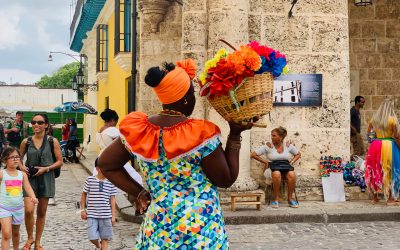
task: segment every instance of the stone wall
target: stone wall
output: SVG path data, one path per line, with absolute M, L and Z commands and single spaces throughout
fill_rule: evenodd
M 144 83 L 144 78 L 148 69 L 153 66 L 161 66 L 162 62 L 175 62 L 181 59 L 182 27 L 182 8 L 176 3 L 169 6 L 163 21 L 159 24 L 156 31 L 152 30 L 152 25 L 140 11 L 139 14 L 139 48 L 138 55 L 139 61 L 138 65 L 139 75 L 139 83 L 137 89 L 137 110 L 145 112 L 149 114 L 153 114 L 161 110 L 161 105 L 151 88 Z
M 349 19 L 350 41 L 350 68 L 355 80 L 355 84 L 359 84 L 358 94 L 364 96 L 366 100 L 364 108 L 361 112 L 362 118 L 362 133 L 366 133 L 368 122 L 374 113 L 386 97 L 394 98 L 398 117 L 400 113 L 400 24 L 399 20 L 400 16 L 400 2 L 395 0 L 375 0 L 372 5 L 365 7 L 358 7 L 354 6 L 354 1 L 349 1 Z
M 276 107 L 271 113 L 271 122 L 267 117 L 262 121 L 268 124 L 268 129 L 253 128 L 251 132 L 243 134 L 243 140 L 241 152 L 241 167 L 237 189 L 244 190 L 257 188 L 258 184 L 264 184 L 260 166 L 249 159 L 249 152 L 269 141 L 271 129 L 278 126 L 286 127 L 289 133 L 288 138 L 302 151 L 302 158 L 296 166 L 296 174 L 302 178 L 299 184 L 305 187 L 302 197 L 306 198 L 309 194 L 316 194 L 314 199 L 321 199 L 321 189 L 318 163 L 321 155 L 337 155 L 348 159 L 350 154 L 349 135 L 350 86 L 349 71 L 348 5 L 347 0 L 325 1 L 303 0 L 294 7 L 294 17 L 288 19 L 288 12 L 291 6 L 291 0 L 242 0 L 238 1 L 218 0 L 206 1 L 200 0 L 184 1 L 184 7 L 175 4 L 171 5 L 159 31 L 155 33 L 148 32 L 152 29 L 141 14 L 140 29 L 140 66 L 139 109 L 151 113 L 160 107 L 152 92 L 142 81 L 148 67 L 156 65 L 165 60 L 176 60 L 182 57 L 192 57 L 197 59 L 201 71 L 205 61 L 213 56 L 217 49 L 224 46 L 217 40 L 221 38 L 229 41 L 235 46 L 255 40 L 281 51 L 287 55 L 291 73 L 313 74 L 318 73 L 323 74 L 323 107 Z M 210 119 L 222 127 L 224 139 L 228 131 L 226 123 L 199 97 L 194 117 Z M 259 182 L 256 185 L 249 179 L 250 175 Z
M 349 112 L 350 108 L 349 59 L 348 17 L 347 0 L 329 1 L 315 1 L 309 0 L 299 1 L 294 8 L 293 17 L 288 19 L 288 13 L 291 6 L 290 1 L 262 0 L 250 0 L 249 29 L 249 40 L 258 40 L 286 54 L 291 73 L 311 74 L 316 73 L 323 73 L 323 107 L 275 107 L 271 113 L 271 122 L 267 116 L 264 120 L 268 125 L 268 129 L 253 129 L 251 136 L 251 151 L 270 140 L 270 130 L 278 126 L 286 127 L 288 131 L 288 137 L 300 150 L 302 154 L 301 160 L 295 164 L 296 174 L 300 180 L 298 184 L 309 187 L 309 193 L 316 193 L 312 186 L 320 187 L 319 168 L 319 159 L 321 155 L 330 155 L 341 156 L 348 160 L 350 151 L 349 138 Z M 252 160 L 252 176 L 262 184 L 264 180 L 260 165 Z

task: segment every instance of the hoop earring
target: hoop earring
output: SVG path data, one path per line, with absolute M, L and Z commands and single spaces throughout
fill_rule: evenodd
M 187 105 L 188 103 L 186 97 L 184 100 L 184 104 Z

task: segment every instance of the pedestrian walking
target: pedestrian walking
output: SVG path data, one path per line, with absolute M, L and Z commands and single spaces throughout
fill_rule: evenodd
M 96 249 L 107 250 L 108 248 L 108 242 L 113 238 L 113 231 L 112 227 L 116 221 L 116 205 L 115 196 L 117 193 L 117 189 L 111 182 L 106 179 L 98 165 L 98 159 L 95 160 L 95 166 L 97 170 L 97 176 L 90 176 L 86 179 L 81 197 L 81 206 L 84 206 L 81 210 L 81 217 L 83 220 L 87 220 L 88 226 L 88 239 L 95 245 Z
M 68 141 L 69 132 L 70 124 L 70 119 L 68 118 L 67 117 L 65 123 L 62 127 L 62 141 Z
M 20 226 L 24 219 L 24 212 L 23 189 L 26 191 L 28 199 L 32 206 L 38 203 L 37 199 L 28 180 L 27 174 L 17 168 L 22 166 L 19 150 L 13 147 L 9 147 L 4 150 L 1 156 L 2 161 L 5 165 L 5 169 L 0 171 L 0 219 L 2 236 L 1 245 L 1 249 L 6 250 L 10 249 L 10 241 L 12 238 L 13 248 L 15 250 L 19 250 L 20 232 Z
M 7 128 L 4 130 L 5 134 L 7 134 L 7 140 L 9 144 L 9 145 L 14 147 L 19 148 L 21 143 L 23 139 L 28 137 L 29 136 L 28 131 L 29 124 L 27 122 L 23 121 L 24 114 L 25 113 L 21 111 L 17 111 L 16 114 L 15 120 L 9 123 Z
M 360 96 L 356 96 L 355 99 L 355 105 L 351 108 L 350 112 L 351 122 L 351 143 L 353 147 L 353 155 L 361 156 L 365 154 L 364 143 L 361 134 L 361 118 L 360 109 L 364 107 L 365 101 L 364 97 Z
M 117 122 L 118 124 L 119 117 L 116 111 L 106 108 L 100 115 L 104 122 L 103 126 L 100 129 L 96 135 L 96 142 L 99 146 L 101 150 L 100 153 L 116 139 L 119 138 L 120 134 L 119 130 L 116 128 Z M 132 166 L 128 161 L 124 166 L 124 168 L 132 178 L 142 185 L 143 181 L 140 175 Z M 97 172 L 95 168 L 92 174 L 96 176 Z
M 366 163 L 365 178 L 366 184 L 369 190 L 373 195 L 371 203 L 375 205 L 378 201 L 378 193 L 383 192 L 387 200 L 386 205 L 396 205 L 395 199 L 399 199 L 400 183 L 400 129 L 399 122 L 395 112 L 393 100 L 385 100 L 373 116 L 369 124 L 368 133 L 374 132 L 376 136 L 371 143 L 367 155 L 365 165 Z
M 68 135 L 67 150 L 71 150 L 73 154 L 72 159 L 69 159 L 70 163 L 71 162 L 79 163 L 79 160 L 76 155 L 76 147 L 79 147 L 78 132 L 77 124 L 75 119 L 73 118 L 71 119 L 70 120 L 69 133 Z
M 22 250 L 29 250 L 34 243 L 35 245 L 35 249 L 39 250 L 43 249 L 40 243 L 44 229 L 46 220 L 46 215 L 49 198 L 53 198 L 55 194 L 55 170 L 61 167 L 63 163 L 61 154 L 60 145 L 57 139 L 46 135 L 46 131 L 49 125 L 49 121 L 47 115 L 38 113 L 33 116 L 31 123 L 34 134 L 33 136 L 23 140 L 20 149 L 22 158 L 26 153 L 27 157 L 26 164 L 21 169 L 28 173 L 29 181 L 39 201 L 36 213 L 36 223 L 34 219 L 34 206 L 25 198 L 25 222 L 28 238 Z M 36 225 L 36 230 L 35 239 L 33 233 L 34 225 Z M 26 197 L 25 191 L 23 196 Z
M 140 232 L 138 235 L 135 249 L 192 249 L 196 248 L 213 249 L 228 249 L 228 241 L 221 209 L 217 187 L 229 188 L 238 177 L 239 169 L 239 154 L 241 143 L 241 131 L 252 128 L 252 122 L 245 126 L 229 122 L 230 130 L 225 150 L 222 149 L 220 140 L 221 130 L 214 124 L 206 120 L 188 119 L 194 110 L 195 102 L 194 87 L 191 82 L 195 75 L 195 64 L 193 60 L 188 59 L 175 64 L 165 63 L 163 68 L 153 67 L 148 70 L 145 81 L 154 91 L 163 105 L 163 110 L 158 114 L 149 117 L 141 112 L 131 112 L 120 124 L 121 140 L 116 140 L 100 154 L 99 164 L 105 176 L 119 188 L 137 197 L 136 209 L 142 212 L 146 211 Z M 135 155 L 144 174 L 148 190 L 145 189 L 128 175 L 122 166 L 131 158 L 130 154 Z

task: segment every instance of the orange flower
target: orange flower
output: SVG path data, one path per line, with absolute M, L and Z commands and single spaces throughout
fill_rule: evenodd
M 229 55 L 228 54 L 227 60 L 233 62 L 238 66 L 236 74 L 241 74 L 244 70 L 243 66 L 244 67 L 246 67 L 251 70 L 256 71 L 261 67 L 261 59 L 259 55 L 251 48 L 247 46 L 241 46 L 240 49 Z

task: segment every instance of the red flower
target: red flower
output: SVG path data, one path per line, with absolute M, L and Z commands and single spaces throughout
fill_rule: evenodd
M 234 76 L 235 72 L 235 64 L 224 59 L 221 59 L 217 64 L 217 66 L 209 69 L 208 73 L 211 77 L 207 78 L 205 82 L 212 82 L 210 86 L 209 85 L 210 90 L 210 94 L 219 96 L 228 94 L 229 90 L 234 86 L 235 86 L 235 80 Z

